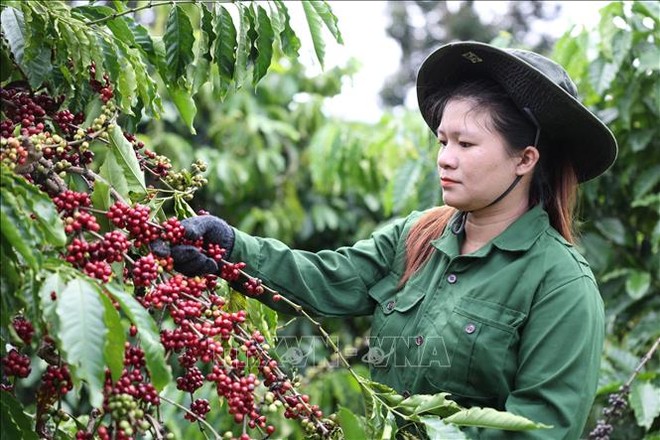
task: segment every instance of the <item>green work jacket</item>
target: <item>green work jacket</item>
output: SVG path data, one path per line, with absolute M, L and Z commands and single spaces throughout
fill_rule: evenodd
M 604 335 L 604 315 L 603 304 L 593 275 L 585 259 L 550 226 L 547 213 L 536 205 L 485 246 L 470 254 L 460 255 L 461 235 L 457 236 L 449 228 L 431 244 L 436 248 L 429 260 L 402 288 L 398 287 L 405 261 L 405 240 L 410 228 L 423 213 L 418 212 L 389 224 L 353 246 L 315 253 L 291 249 L 278 240 L 254 237 L 237 230 L 231 260 L 247 262 L 247 271 L 316 315 L 338 317 L 373 315 L 368 361 L 373 379 L 390 386 L 402 394 L 450 392 L 457 402 L 465 406 L 487 406 L 521 415 L 555 428 L 517 433 L 480 429 L 470 434 L 479 438 L 534 439 L 578 439 L 582 431 L 595 395 Z M 282 312 L 292 312 L 264 297 L 263 302 Z

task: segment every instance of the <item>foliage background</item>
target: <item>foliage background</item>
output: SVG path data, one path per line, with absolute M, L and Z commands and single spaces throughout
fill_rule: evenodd
M 122 123 L 136 130 L 140 139 L 159 153 L 171 158 L 175 167 L 188 168 L 195 158 L 208 162 L 207 185 L 190 203 L 194 209 L 202 208 L 251 233 L 278 238 L 296 248 L 315 250 L 338 247 L 368 236 L 372 230 L 398 216 L 437 205 L 441 201 L 435 168 L 435 142 L 418 115 L 397 109 L 387 112 L 379 122 L 372 124 L 328 118 L 322 111 L 323 100 L 341 92 L 342 81 L 358 68 L 353 64 L 327 71 L 319 76 L 308 76 L 303 65 L 283 52 L 275 53 L 267 72 L 260 82 L 243 81 L 245 86 L 230 90 L 219 74 L 214 82 L 195 82 L 195 75 L 183 67 L 176 79 L 155 64 L 154 71 L 134 72 L 144 79 L 119 85 L 122 106 L 134 114 Z M 660 6 L 654 2 L 613 2 L 601 10 L 601 22 L 596 29 L 569 29 L 557 42 L 546 42 L 537 48 L 567 67 L 585 102 L 612 128 L 619 142 L 619 158 L 613 167 L 602 177 L 583 186 L 580 200 L 582 225 L 579 246 L 594 270 L 606 305 L 608 333 L 601 371 L 600 389 L 586 432 L 592 429 L 609 392 L 615 391 L 632 373 L 638 361 L 660 334 L 660 144 L 658 121 L 660 117 Z M 361 413 L 359 391 L 344 370 L 335 367 L 326 349 L 313 338 L 301 339 L 304 352 L 313 354 L 304 365 L 290 365 L 300 373 L 304 388 L 329 414 L 339 406 Z M 613 438 L 657 438 L 660 427 L 660 382 L 657 355 L 635 383 L 631 395 L 631 409 L 619 424 Z M 350 358 L 365 375 L 367 371 L 360 362 L 369 325 L 368 317 L 344 321 L 327 320 L 322 323 L 345 348 L 356 350 Z M 522 47 L 521 36 L 514 33 L 493 34 L 473 26 L 480 34 L 460 34 L 463 39 L 474 38 L 509 47 Z M 306 321 L 281 316 L 280 337 L 316 335 L 315 329 Z M 148 31 L 155 36 L 164 34 L 168 7 L 162 7 Z M 469 11 L 468 5 L 455 17 L 445 7 L 440 24 L 449 30 L 458 19 L 464 20 Z M 178 436 L 193 438 L 199 434 L 194 426 L 184 432 L 185 424 L 171 423 Z M 401 91 L 383 90 L 384 101 L 395 104 Z M 160 98 L 134 101 L 133 96 L 154 96 L 149 86 L 161 91 Z M 119 47 L 129 59 L 138 56 L 139 49 Z M 284 431 L 289 436 L 303 436 L 292 423 Z M 403 16 L 399 2 L 393 6 L 393 19 Z M 197 56 L 194 66 L 204 68 L 204 60 Z M 219 419 L 209 421 L 218 426 L 226 423 Z M 448 33 L 447 42 L 457 36 Z M 31 58 L 38 61 L 38 51 Z

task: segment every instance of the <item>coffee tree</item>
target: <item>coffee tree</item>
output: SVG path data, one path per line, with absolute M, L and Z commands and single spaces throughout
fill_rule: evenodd
M 463 409 L 444 395 L 405 397 L 356 373 L 318 323 L 296 304 L 250 275 L 245 263 L 226 261 L 222 247 L 186 238 L 179 219 L 197 215 L 189 203 L 206 183 L 204 162 L 196 161 L 187 169 L 174 169 L 170 160 L 139 140 L 130 131 L 142 118 L 160 118 L 165 97 L 173 102 L 186 126 L 194 132 L 195 102 L 192 97 L 201 86 L 209 83 L 222 97 L 258 83 L 267 73 L 274 55 L 297 58 L 300 41 L 290 25 L 289 5 L 282 2 L 146 2 L 129 9 L 123 4 L 70 6 L 63 2 L 5 2 L 2 6 L 2 106 L 0 155 L 2 300 L 0 412 L 3 438 L 125 439 L 175 437 L 171 424 L 193 423 L 206 438 L 279 438 L 277 419 L 297 420 L 307 438 L 386 437 L 398 431 L 394 416 L 423 426 L 429 433 L 458 432 L 454 426 L 471 425 L 509 429 L 533 429 L 543 427 L 524 418 L 486 408 Z M 363 392 L 366 418 L 346 411 L 325 415 L 282 369 L 270 351 L 278 322 L 274 312 L 249 298 L 267 295 L 271 301 L 283 301 L 317 327 Z M 159 257 L 151 250 L 160 243 L 195 245 L 221 266 L 220 274 L 187 278 L 175 272 L 170 257 Z M 323 29 L 341 43 L 337 21 L 326 1 L 297 3 L 304 11 L 316 55 L 322 64 L 324 52 Z M 137 11 L 160 8 L 167 10 L 163 36 L 158 38 L 133 18 Z M 223 433 L 207 420 L 214 411 L 234 424 Z M 179 417 L 173 422 L 164 417 L 166 404 L 176 408 Z
M 640 438 L 657 434 L 660 411 L 660 389 L 657 373 L 657 356 L 649 356 L 653 366 L 639 369 L 640 357 L 649 360 L 645 354 L 654 352 L 660 339 L 660 331 L 657 325 L 660 306 L 660 141 L 657 121 L 660 116 L 660 45 L 660 8 L 654 2 L 612 2 L 601 10 L 601 19 L 595 30 L 575 29 L 567 33 L 557 42 L 553 57 L 566 66 L 582 92 L 586 103 L 611 127 L 619 143 L 619 155 L 612 168 L 602 177 L 584 185 L 580 206 L 589 220 L 581 226 L 580 244 L 599 281 L 607 315 L 608 333 L 602 365 L 599 397 L 594 408 L 594 419 L 601 419 L 592 426 L 591 438 Z

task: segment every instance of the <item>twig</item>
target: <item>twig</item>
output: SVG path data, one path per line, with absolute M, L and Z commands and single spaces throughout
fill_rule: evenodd
M 157 440 L 161 440 L 165 437 L 162 436 L 161 430 L 162 428 L 157 420 L 149 414 L 146 414 L 145 417 L 153 427 L 155 432 L 155 439 Z
M 155 3 L 151 0 L 150 0 L 147 5 L 140 6 L 133 8 L 127 10 L 122 12 L 118 12 L 99 19 L 92 21 L 88 21 L 84 23 L 89 26 L 104 23 L 104 22 L 113 20 L 119 17 L 137 12 L 146 9 L 159 6 L 167 5 L 171 5 L 175 3 L 185 4 L 186 3 L 197 3 L 197 0 L 178 0 L 175 2 L 170 0 L 161 2 L 159 3 Z
M 207 427 L 214 435 L 216 440 L 221 440 L 222 438 L 209 423 L 202 419 L 196 414 L 191 411 L 187 408 L 182 405 L 167 398 L 163 396 L 160 396 L 160 399 L 170 404 L 175 406 L 198 419 L 200 423 Z
M 640 362 L 624 385 L 625 388 L 628 389 L 636 377 L 644 366 L 650 359 L 653 354 L 658 348 L 660 345 L 660 336 L 652 346 L 649 350 L 642 358 Z

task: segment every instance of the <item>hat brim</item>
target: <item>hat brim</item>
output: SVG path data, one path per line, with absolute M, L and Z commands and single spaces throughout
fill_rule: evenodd
M 575 98 L 534 66 L 506 51 L 487 44 L 475 42 L 458 42 L 442 46 L 426 58 L 419 70 L 417 78 L 417 94 L 420 111 L 428 126 L 435 134 L 434 117 L 425 101 L 438 90 L 451 87 L 472 78 L 490 78 L 500 84 L 520 109 L 529 108 L 537 119 L 541 128 L 541 144 L 569 157 L 575 169 L 579 182 L 585 182 L 602 174 L 613 164 L 617 155 L 617 142 L 609 128 Z

